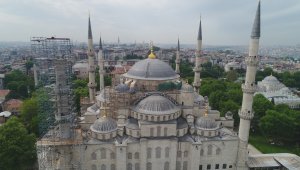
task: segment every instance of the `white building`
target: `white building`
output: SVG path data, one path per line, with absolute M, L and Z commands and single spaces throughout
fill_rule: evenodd
M 202 37 L 201 25 L 199 29 L 195 73 L 196 77 L 194 87 L 181 80 L 179 75 L 166 63 L 156 58 L 155 54 L 151 52 L 147 59 L 135 63 L 128 72 L 124 74 L 121 83 L 113 87 L 105 87 L 95 96 L 90 96 L 92 103 L 85 113 L 72 124 L 66 124 L 63 118 L 69 115 L 64 113 L 57 122 L 60 126 L 51 130 L 41 139 L 37 143 L 39 169 L 45 169 L 120 170 L 195 170 L 226 169 L 273 168 L 280 169 L 286 167 L 295 167 L 300 166 L 300 158 L 292 154 L 287 158 L 283 156 L 277 159 L 277 164 L 269 164 L 275 162 L 275 157 L 280 155 L 263 155 L 249 156 L 247 149 L 251 117 L 252 101 L 255 90 L 249 82 L 243 85 L 244 101 L 240 114 L 241 120 L 239 136 L 232 129 L 233 122 L 231 114 L 221 118 L 219 111 L 211 110 L 207 99 L 198 94 L 200 86 L 200 65 Z M 257 56 L 250 55 L 246 60 L 249 66 L 247 70 L 248 74 L 255 77 Z M 252 36 L 251 53 L 258 50 L 258 36 Z M 259 5 L 254 27 L 255 32 L 259 29 L 260 9 Z M 68 138 L 62 137 L 68 130 L 73 134 Z M 89 29 L 89 43 L 91 44 L 91 29 Z M 292 158 L 293 164 L 285 163 Z M 247 82 L 254 77 L 246 77 Z M 61 131 L 61 135 L 55 135 L 57 131 Z M 91 47 L 89 53 L 94 52 Z M 98 55 L 102 57 L 101 50 Z M 103 62 L 98 65 L 103 67 Z M 250 108 L 249 112 L 245 110 Z
M 286 104 L 291 108 L 300 108 L 300 97 L 293 93 L 290 89 L 280 82 L 277 78 L 272 75 L 265 77 L 263 80 L 258 82 L 258 92 L 255 94 L 261 94 L 271 101 L 273 100 L 276 105 L 279 104 Z

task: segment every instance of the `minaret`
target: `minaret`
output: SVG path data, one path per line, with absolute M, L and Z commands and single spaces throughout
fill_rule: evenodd
M 176 61 L 175 59 L 176 67 L 175 72 L 178 74 L 180 74 L 180 67 L 179 69 L 180 65 L 180 48 L 179 37 L 178 39 L 178 43 L 176 55 Z
M 99 66 L 99 70 L 100 82 L 100 92 L 104 87 L 104 73 L 105 75 L 104 67 L 103 52 L 102 41 L 100 36 L 99 48 L 98 57 L 99 62 L 98 60 L 99 64 L 98 62 Z
M 200 18 L 200 23 L 198 33 L 197 42 L 197 46 L 195 66 L 193 70 L 194 72 L 194 83 L 193 81 L 194 90 L 199 93 L 199 89 L 201 84 L 200 79 L 200 74 L 201 68 L 200 64 L 200 59 L 202 51 L 202 33 L 201 20 Z
M 260 29 L 260 0 L 259 2 L 252 30 L 251 38 L 249 48 L 249 56 L 245 57 L 245 62 L 247 66 L 245 82 L 242 86 L 243 96 L 242 107 L 239 113 L 240 118 L 239 133 L 239 144 L 237 162 L 237 169 L 241 170 L 248 169 L 246 163 L 248 160 L 248 148 L 247 150 L 249 136 L 250 124 L 251 120 L 254 116 L 252 108 L 253 100 L 253 96 L 256 91 L 257 87 L 255 83 L 255 79 L 257 68 L 259 61 L 258 51 L 259 47 Z
M 96 87 L 95 78 L 95 54 L 93 44 L 92 33 L 91 26 L 90 17 L 89 15 L 88 28 L 88 52 L 87 50 L 88 59 L 89 69 L 88 67 L 89 75 L 89 81 L 88 85 L 89 89 L 89 94 L 90 102 L 92 102 L 93 104 L 95 97 L 95 92 Z

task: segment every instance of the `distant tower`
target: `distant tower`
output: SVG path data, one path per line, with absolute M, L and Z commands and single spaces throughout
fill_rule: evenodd
M 255 79 L 257 68 L 259 61 L 258 51 L 259 47 L 260 29 L 260 0 L 259 2 L 252 30 L 251 38 L 249 48 L 249 56 L 245 57 L 245 62 L 247 66 L 245 82 L 242 86 L 243 96 L 242 107 L 239 113 L 240 118 L 239 133 L 239 147 L 237 161 L 237 169 L 241 170 L 248 169 L 246 163 L 248 160 L 248 151 L 247 149 L 249 136 L 250 124 L 251 120 L 254 116 L 252 108 L 253 100 L 253 96 L 256 91 L 257 87 L 255 83 Z
M 34 78 L 34 82 L 36 88 L 38 85 L 38 80 L 37 67 L 35 63 L 33 66 Z
M 176 56 L 176 61 L 175 59 L 176 67 L 175 72 L 178 74 L 180 74 L 180 67 L 179 69 L 180 65 L 180 46 L 179 39 L 178 37 L 178 42 Z
M 88 52 L 87 50 L 88 59 L 89 69 L 88 67 L 89 75 L 89 81 L 88 85 L 89 89 L 89 94 L 90 102 L 94 102 L 95 98 L 96 87 L 95 78 L 95 54 L 93 44 L 92 32 L 91 27 L 91 23 L 90 18 L 89 16 L 88 27 Z
M 98 60 L 99 64 L 98 62 L 99 66 L 99 70 L 100 82 L 100 92 L 104 87 L 104 73 L 105 75 L 104 66 L 103 52 L 102 41 L 100 36 L 99 49 L 98 56 L 99 62 Z
M 57 112 L 55 113 L 55 117 L 56 123 L 58 123 L 56 131 L 56 137 L 61 138 L 70 138 L 72 133 L 70 128 L 72 124 L 73 118 L 72 112 L 70 108 L 71 108 L 69 99 L 70 93 L 70 88 L 67 82 L 66 70 L 65 69 L 66 64 L 67 64 L 65 59 L 56 59 L 58 60 L 54 60 L 56 77 L 56 83 L 55 90 L 56 100 Z
M 197 46 L 195 66 L 193 70 L 194 72 L 194 83 L 193 81 L 194 90 L 199 93 L 199 89 L 201 84 L 200 79 L 200 74 L 201 68 L 200 63 L 200 59 L 202 51 L 202 33 L 201 20 L 200 18 L 200 23 L 198 33 L 197 42 Z

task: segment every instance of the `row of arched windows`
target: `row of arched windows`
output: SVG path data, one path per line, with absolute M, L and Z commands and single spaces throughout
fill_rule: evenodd
M 139 154 L 140 153 L 136 152 L 134 154 L 134 159 L 139 159 Z M 128 155 L 128 159 L 133 159 L 133 154 L 129 152 Z
M 182 170 L 180 169 L 185 170 L 187 170 L 188 166 L 188 162 L 186 161 L 183 162 L 183 166 L 182 166 L 180 161 L 177 161 L 176 164 L 176 170 Z
M 160 158 L 162 157 L 161 154 L 162 150 L 161 147 L 156 147 L 155 150 L 155 156 L 156 158 Z M 167 146 L 164 150 L 165 155 L 164 156 L 165 158 L 169 158 L 170 150 L 169 146 L 168 148 Z M 147 157 L 149 160 L 152 156 L 152 148 L 147 148 Z
M 100 165 L 100 170 L 107 170 L 107 168 L 105 164 L 101 164 L 103 165 Z M 116 168 L 115 164 L 111 164 L 110 166 L 110 170 L 116 170 Z M 94 163 L 91 167 L 92 170 L 97 170 L 97 167 Z
M 162 136 L 161 133 L 162 128 L 159 126 L 155 129 L 157 129 L 157 133 L 156 136 Z M 150 136 L 154 136 L 154 129 L 152 126 L 150 129 Z M 164 127 L 163 132 L 165 137 L 166 135 L 167 137 L 167 127 Z
M 182 151 L 178 151 L 177 154 L 178 159 L 179 158 L 182 157 Z M 183 157 L 188 157 L 188 151 L 184 151 L 183 153 Z
M 133 168 L 133 164 L 132 163 L 128 163 L 127 166 L 126 170 L 127 169 L 128 170 L 132 170 Z M 134 166 L 134 170 L 140 170 L 140 164 L 139 163 L 135 163 Z
M 165 162 L 164 165 L 164 169 L 162 170 L 170 170 L 170 163 L 169 162 Z M 152 170 L 152 163 L 150 162 L 149 161 L 146 165 L 146 170 Z
M 212 155 L 213 153 L 213 147 L 214 146 L 210 145 L 207 147 L 207 155 Z M 216 156 L 217 155 L 221 154 L 221 149 L 219 148 L 217 148 L 215 152 Z M 201 149 L 200 154 L 200 156 L 203 156 L 204 155 L 204 151 L 205 150 Z
M 100 150 L 100 159 L 108 159 L 107 156 L 106 151 L 107 150 L 103 148 L 101 149 Z M 94 151 L 91 155 L 91 159 L 93 160 L 97 160 L 97 153 L 95 152 Z M 115 154 L 116 153 L 112 152 L 110 154 L 110 159 L 115 159 Z

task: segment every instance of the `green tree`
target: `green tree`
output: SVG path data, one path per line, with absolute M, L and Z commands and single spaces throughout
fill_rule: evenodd
M 38 122 L 37 118 L 38 112 L 38 100 L 37 102 L 36 98 L 31 98 L 24 101 L 21 107 L 21 112 L 20 116 L 25 126 L 28 130 L 31 133 L 35 133 L 36 135 L 40 134 L 38 132 Z
M 237 72 L 234 70 L 230 70 L 230 71 L 226 73 L 226 76 L 227 80 L 232 81 L 236 81 L 238 77 Z
M 240 107 L 240 105 L 239 105 L 235 102 L 231 100 L 226 100 L 228 101 L 221 102 L 220 105 L 221 116 L 224 116 L 229 110 L 232 114 L 233 112 L 234 123 L 236 127 L 239 123 L 239 118 L 238 111 Z
M 11 170 L 17 170 L 15 169 L 22 170 L 33 169 L 33 166 L 36 160 L 36 152 L 35 145 L 36 139 L 33 134 L 28 134 L 27 130 L 17 118 L 13 117 L 7 121 L 4 125 L 0 126 L 0 160 L 1 158 L 0 165 L 0 169 Z
M 222 107 L 220 107 L 222 102 L 226 100 L 226 95 L 224 91 L 217 90 L 217 91 L 212 92 L 209 96 L 209 103 L 212 108 L 213 109 L 218 110 Z

